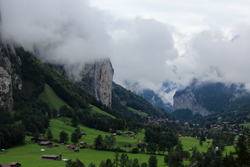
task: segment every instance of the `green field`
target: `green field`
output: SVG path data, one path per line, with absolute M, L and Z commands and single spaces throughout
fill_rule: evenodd
M 59 144 L 60 148 L 49 148 L 40 146 L 36 143 L 30 142 L 31 136 L 26 136 L 26 145 L 12 148 L 5 151 L 7 152 L 0 152 L 0 163 L 9 163 L 14 161 L 22 164 L 22 166 L 29 167 L 39 166 L 40 167 L 63 167 L 66 163 L 61 161 L 47 160 L 42 160 L 41 157 L 43 155 L 57 155 L 61 152 L 63 159 L 70 159 L 74 160 L 77 158 L 81 160 L 85 165 L 89 165 L 92 161 L 97 167 L 100 163 L 100 162 L 109 158 L 113 161 L 115 153 L 107 151 L 100 151 L 92 149 L 80 149 L 80 152 L 77 153 L 69 150 L 67 150 L 66 146 L 60 145 Z M 54 139 L 59 139 L 59 134 L 62 130 L 68 133 L 70 139 L 71 133 L 76 129 L 70 125 L 70 118 L 58 118 L 56 119 L 51 119 L 50 124 Z M 135 139 L 130 137 L 120 136 L 116 136 L 116 146 L 119 146 L 123 149 L 129 151 L 134 147 L 133 144 L 137 143 L 140 139 L 143 143 L 144 134 L 144 130 L 138 133 L 137 137 Z M 79 142 L 86 142 L 89 146 L 93 145 L 95 139 L 100 133 L 103 137 L 106 135 L 110 135 L 112 133 L 104 132 L 81 125 L 79 125 L 81 132 L 86 133 L 86 136 L 82 137 Z M 180 141 L 182 142 L 184 150 L 187 150 L 196 146 L 200 152 L 206 152 L 208 148 L 212 143 L 212 139 L 210 144 L 203 142 L 202 146 L 199 145 L 199 140 L 195 138 L 189 137 L 179 137 Z M 147 162 L 150 155 L 146 154 L 129 154 L 129 158 L 138 158 L 140 163 Z M 157 155 L 158 162 L 158 166 L 166 166 L 164 163 L 164 156 Z M 223 154 L 229 153 L 229 152 L 234 150 L 233 146 L 226 146 Z M 130 144 L 133 146 L 130 148 L 124 148 L 124 145 L 128 145 Z M 189 164 L 189 161 L 184 161 L 185 165 Z M 44 152 L 39 151 L 43 148 L 46 151 Z M 68 144 L 72 144 L 69 140 Z
M 148 114 L 143 112 L 141 112 L 137 110 L 130 107 L 127 107 L 127 109 L 137 114 L 145 117 L 149 115 Z
M 242 123 L 244 124 L 239 124 L 239 126 L 243 126 L 242 125 L 245 127 L 250 128 L 250 123 Z
M 75 128 L 71 126 L 70 126 L 66 124 L 70 124 L 70 119 L 68 118 L 61 118 L 59 119 L 52 119 L 50 120 L 50 124 L 53 136 L 54 139 L 58 139 L 59 141 L 59 134 L 62 130 L 68 133 L 70 138 L 71 133 L 75 130 Z M 106 135 L 111 135 L 111 133 L 101 131 L 91 128 L 89 128 L 85 126 L 80 124 L 79 126 L 82 133 L 86 133 L 86 136 L 83 137 L 79 140 L 85 142 L 89 145 L 93 145 L 94 141 L 94 140 L 100 133 L 103 137 Z M 143 140 L 144 136 L 144 134 L 142 133 L 138 133 L 138 136 L 134 139 L 130 137 L 120 136 L 116 136 L 116 146 L 118 146 L 122 147 L 125 145 L 131 144 L 132 145 L 138 143 L 138 140 Z M 71 143 L 71 141 L 68 142 Z
M 29 150 L 33 148 L 33 151 L 28 151 L 22 152 L 24 150 L 20 148 L 22 147 L 18 147 L 11 149 L 8 150 L 8 153 L 0 153 L 0 163 L 9 163 L 14 161 L 17 162 L 21 163 L 22 166 L 27 167 L 64 167 L 66 163 L 62 161 L 47 160 L 43 160 L 41 159 L 42 155 L 57 155 L 62 152 L 62 158 L 65 159 L 70 159 L 74 160 L 77 158 L 81 160 L 85 165 L 86 166 L 90 164 L 92 161 L 97 167 L 100 163 L 100 162 L 109 158 L 113 161 L 115 153 L 114 152 L 102 151 L 95 150 L 89 149 L 82 149 L 77 153 L 66 149 L 66 147 L 54 148 L 51 149 L 38 146 L 37 144 L 31 144 L 27 146 L 25 146 L 25 149 Z M 147 162 L 148 162 L 149 156 L 151 155 L 143 154 L 128 154 L 129 158 L 138 158 L 138 159 L 140 163 Z M 158 162 L 158 166 L 165 166 L 164 161 L 164 156 L 157 156 Z M 42 148 L 44 148 L 45 152 L 38 151 Z
M 60 108 L 61 107 L 65 105 L 69 108 L 71 108 L 68 104 L 63 101 L 60 97 L 58 97 L 51 87 L 47 84 L 45 84 L 45 88 L 43 92 L 40 94 L 39 99 L 40 100 L 41 100 L 48 104 L 51 109 L 56 109 L 58 112 Z
M 201 152 L 207 152 L 207 149 L 212 146 L 212 143 L 213 139 L 208 139 L 207 138 L 207 142 L 208 140 L 211 142 L 209 143 L 205 142 L 204 141 L 202 147 L 199 143 L 199 139 L 198 139 L 191 137 L 181 137 L 179 138 L 181 142 L 183 145 L 183 149 L 187 151 L 190 149 L 188 148 L 194 148 L 196 146 L 197 149 Z M 229 154 L 231 152 L 229 151 L 234 151 L 234 147 L 232 146 L 225 146 L 225 151 L 224 149 L 223 155 Z M 191 150 L 190 153 L 192 152 Z
M 115 117 L 104 111 L 92 105 L 89 105 L 93 108 L 91 108 L 91 112 L 102 114 L 108 116 L 112 118 L 116 118 Z

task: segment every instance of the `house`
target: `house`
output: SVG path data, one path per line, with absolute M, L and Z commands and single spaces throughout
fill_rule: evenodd
M 82 147 L 85 148 L 87 147 L 87 143 L 83 142 L 80 142 L 80 146 L 84 146 Z
M 182 136 L 178 133 L 177 136 L 180 137 Z
M 79 152 L 79 149 L 74 149 L 74 152 Z
M 42 141 L 48 141 L 48 137 L 35 137 L 31 139 L 31 141 L 39 143 Z
M 138 148 L 146 148 L 146 144 L 144 143 L 138 143 L 136 144 Z
M 86 136 L 86 133 L 81 133 L 81 136 Z
M 210 143 L 209 139 L 207 142 L 208 143 Z
M 111 135 L 115 136 L 118 134 L 114 133 Z
M 47 159 L 54 160 L 58 160 L 58 156 L 56 155 L 42 155 L 42 159 Z
M 129 132 L 127 132 L 123 135 L 128 136 L 132 135 L 132 133 L 130 130 Z
M 11 162 L 10 165 L 10 167 L 21 167 L 21 164 L 17 162 Z
M 189 151 L 193 151 L 193 148 L 189 148 Z
M 69 144 L 68 149 L 69 150 L 74 150 L 75 148 L 75 146 L 73 145 L 70 146 Z
M 38 144 L 41 146 L 51 147 L 53 145 L 51 141 L 42 141 Z
M 1 167 L 11 167 L 10 164 L 1 164 Z

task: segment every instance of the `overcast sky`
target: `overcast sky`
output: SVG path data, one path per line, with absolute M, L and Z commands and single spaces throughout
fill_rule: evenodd
M 150 88 L 156 91 L 162 91 L 162 82 L 169 82 L 174 83 L 179 87 L 186 87 L 194 77 L 202 81 L 218 81 L 226 83 L 245 83 L 250 90 L 249 64 L 250 60 L 250 0 L 244 0 L 174 0 L 94 0 L 89 1 L 81 0 L 70 1 L 66 0 L 10 0 L 6 1 L 2 0 L 1 4 L 3 21 L 3 35 L 6 40 L 13 39 L 28 49 L 32 48 L 34 44 L 43 50 L 42 55 L 43 61 L 70 65 L 74 64 L 81 67 L 84 63 L 107 57 L 111 59 L 115 72 L 114 81 L 120 84 L 125 80 L 132 82 L 137 82 L 144 88 Z M 173 92 L 167 98 L 171 100 Z

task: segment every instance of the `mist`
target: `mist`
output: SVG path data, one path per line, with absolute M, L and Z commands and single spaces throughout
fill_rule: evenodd
M 206 25 L 206 29 L 193 33 L 191 37 L 187 39 L 185 35 L 169 22 L 162 22 L 154 18 L 146 18 L 138 16 L 128 18 L 116 16 L 111 11 L 98 9 L 90 5 L 88 0 L 77 0 L 73 1 L 63 0 L 45 0 L 41 1 L 35 0 L 1 0 L 2 22 L 2 37 L 5 42 L 17 42 L 27 50 L 34 52 L 34 47 L 39 49 L 39 58 L 44 62 L 58 64 L 62 65 L 77 77 L 84 64 L 93 62 L 100 59 L 110 58 L 115 71 L 114 81 L 125 86 L 124 81 L 138 84 L 140 89 L 148 88 L 153 90 L 172 103 L 172 98 L 175 91 L 181 88 L 187 87 L 194 78 L 202 82 L 222 82 L 226 84 L 245 84 L 246 88 L 250 90 L 249 64 L 250 60 L 250 25 L 246 23 L 236 24 L 226 30 L 218 25 Z M 167 88 L 162 85 L 167 82 L 173 90 L 167 93 L 164 92 Z

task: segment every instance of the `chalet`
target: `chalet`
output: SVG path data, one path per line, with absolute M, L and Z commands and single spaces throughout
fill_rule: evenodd
M 132 134 L 132 132 L 130 131 L 128 132 L 127 132 L 123 135 L 127 136 L 131 136 Z
M 210 143 L 209 139 L 207 142 L 208 143 Z
M 193 151 L 193 148 L 189 148 L 189 151 Z
M 51 141 L 42 141 L 38 144 L 41 146 L 51 147 L 53 145 Z
M 10 164 L 1 164 L 1 167 L 11 167 Z
M 48 141 L 48 138 L 46 137 L 35 137 L 30 140 L 38 143 L 40 143 L 42 141 Z
M 182 136 L 178 133 L 177 136 L 180 137 Z
M 75 146 L 73 145 L 69 146 L 71 145 L 66 146 L 68 147 L 68 150 L 74 150 L 75 148 Z
M 84 146 L 82 147 L 85 148 L 87 147 L 87 143 L 83 142 L 80 142 L 80 146 Z
M 111 135 L 115 136 L 118 134 L 114 133 Z
M 21 164 L 17 162 L 11 162 L 10 165 L 12 167 L 21 167 Z
M 42 159 L 56 160 L 58 160 L 58 156 L 56 155 L 42 155 Z
M 146 144 L 144 143 L 138 143 L 136 144 L 138 148 L 146 148 Z
M 74 149 L 74 152 L 79 152 L 79 149 Z

